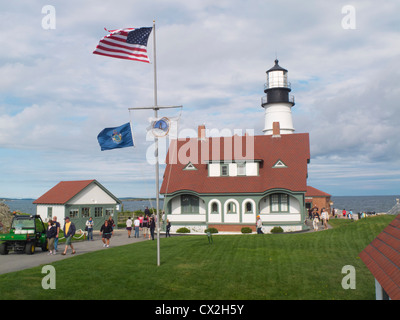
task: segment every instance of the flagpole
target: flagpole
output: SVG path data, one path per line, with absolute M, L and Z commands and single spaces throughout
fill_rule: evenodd
M 154 106 L 150 107 L 140 107 L 128 108 L 129 111 L 134 110 L 154 110 L 154 116 L 156 120 L 158 117 L 158 110 L 161 109 L 178 108 L 182 108 L 182 106 L 158 106 L 157 95 L 157 80 L 156 57 L 156 41 L 155 20 L 153 20 L 153 53 L 154 75 Z M 160 266 L 160 226 L 159 203 L 159 161 L 158 148 L 159 150 L 158 142 L 158 138 L 159 137 L 155 136 L 155 150 L 154 155 L 155 155 L 156 187 L 156 212 L 157 226 L 156 224 L 157 232 L 157 265 Z
M 155 166 L 156 176 L 156 208 L 157 226 L 156 224 L 157 230 L 157 266 L 160 266 L 160 231 L 159 208 L 159 168 L 158 145 L 158 137 L 155 137 L 155 154 L 156 162 Z M 158 116 L 158 111 L 157 90 L 157 84 L 156 61 L 156 39 L 155 20 L 153 20 L 153 47 L 154 79 L 154 115 L 157 120 Z

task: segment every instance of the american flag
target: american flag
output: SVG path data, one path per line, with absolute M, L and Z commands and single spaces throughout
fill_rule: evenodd
M 116 58 L 140 61 L 150 63 L 150 61 L 147 55 L 147 42 L 152 29 L 151 27 L 143 27 L 141 28 L 126 28 L 114 30 L 106 30 L 110 32 L 110 34 L 101 39 L 95 50 L 94 49 L 93 54 L 97 54 Z

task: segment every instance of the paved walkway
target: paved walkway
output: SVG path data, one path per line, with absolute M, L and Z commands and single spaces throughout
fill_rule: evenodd
M 65 244 L 59 244 L 57 255 L 48 255 L 48 252 L 44 252 L 38 247 L 33 255 L 27 255 L 23 253 L 19 253 L 11 252 L 7 255 L 0 255 L 0 274 L 8 273 L 26 269 L 41 265 L 51 264 L 53 262 L 90 252 L 100 250 L 108 250 L 104 248 L 101 240 L 101 236 L 97 230 L 94 234 L 94 241 L 78 241 L 72 242 L 76 251 L 75 255 L 71 255 L 71 249 L 69 248 L 65 256 L 61 254 L 65 248 Z M 131 238 L 128 238 L 127 231 L 124 229 L 116 229 L 110 241 L 110 248 L 118 246 L 130 244 L 143 241 L 150 241 L 142 236 L 139 238 L 133 238 L 134 231 L 132 230 Z M 309 230 L 299 232 L 315 232 L 311 220 L 307 219 L 306 224 L 309 228 Z M 318 231 L 324 230 L 322 223 L 318 223 Z M 160 237 L 165 237 L 165 234 L 161 230 Z M 328 223 L 328 229 L 332 228 Z M 156 240 L 156 234 L 155 236 L 155 242 Z
M 97 230 L 94 234 L 93 241 L 76 241 L 72 243 L 76 251 L 75 255 L 71 254 L 71 250 L 69 247 L 66 255 L 61 254 L 66 246 L 62 243 L 58 245 L 58 252 L 54 255 L 48 255 L 48 252 L 44 252 L 38 247 L 33 255 L 27 255 L 24 253 L 17 253 L 12 251 L 7 255 L 0 255 L 0 274 L 12 272 L 34 267 L 36 266 L 50 264 L 53 262 L 90 252 L 100 250 L 106 250 L 109 248 L 104 248 L 101 240 L 101 236 Z M 133 237 L 134 231 L 129 239 L 125 229 L 114 230 L 114 235 L 110 240 L 110 248 L 123 245 L 144 241 L 149 241 L 148 239 L 144 239 L 143 236 L 136 238 Z

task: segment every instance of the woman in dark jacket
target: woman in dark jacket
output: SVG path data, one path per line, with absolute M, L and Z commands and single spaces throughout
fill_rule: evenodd
M 100 230 L 100 234 L 102 233 L 103 248 L 104 247 L 109 247 L 110 239 L 113 232 L 113 228 L 110 224 L 108 220 L 106 220 L 103 225 L 102 225 Z
M 56 253 L 55 249 L 54 248 L 54 243 L 57 232 L 56 226 L 51 219 L 48 223 L 48 228 L 46 234 L 46 235 L 48 242 L 49 251 L 48 255 L 52 255 L 51 254 L 55 255 Z

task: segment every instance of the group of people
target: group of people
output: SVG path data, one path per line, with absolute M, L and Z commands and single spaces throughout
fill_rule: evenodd
M 329 214 L 326 208 L 322 208 L 320 213 L 318 212 L 318 208 L 314 207 L 315 208 L 309 209 L 309 218 L 312 222 L 314 231 L 318 231 L 319 226 L 319 222 L 322 221 L 322 224 L 325 230 L 328 229 Z
M 61 228 L 60 224 L 57 220 L 56 215 L 52 219 L 48 221 L 48 226 L 46 234 L 48 241 L 49 251 L 48 255 L 55 255 L 58 250 L 58 244 L 60 228 Z M 64 251 L 63 251 L 62 255 L 66 255 L 69 246 L 72 250 L 72 254 L 75 254 L 76 252 L 72 244 L 72 238 L 76 231 L 75 225 L 71 222 L 69 217 L 66 217 L 64 226 L 63 230 L 65 239 L 66 239 Z
M 131 237 L 132 230 L 134 230 L 134 237 L 139 239 L 139 231 L 142 230 L 144 239 L 148 238 L 154 240 L 154 234 L 156 223 L 156 217 L 150 213 L 150 212 L 147 206 L 143 215 L 140 215 L 133 220 L 129 217 L 126 223 L 126 229 L 128 232 L 128 237 Z M 166 237 L 170 237 L 170 232 L 171 224 L 167 218 L 166 231 Z
M 48 222 L 48 226 L 46 231 L 46 235 L 48 242 L 48 246 L 49 250 L 48 255 L 55 255 L 58 250 L 59 235 L 61 228 L 60 224 L 57 220 L 56 215 L 50 220 Z M 65 217 L 65 221 L 63 230 L 65 239 L 65 248 L 61 255 L 66 255 L 69 247 L 72 251 L 72 255 L 73 254 L 77 253 L 72 243 L 72 239 L 76 232 L 75 224 L 71 221 L 69 217 Z M 103 247 L 109 247 L 110 240 L 115 226 L 114 221 L 111 216 L 103 223 L 100 229 L 100 234 L 102 237 Z M 87 233 L 87 241 L 93 241 L 93 236 L 94 222 L 91 216 L 86 222 L 85 230 Z
M 130 217 L 126 222 L 126 227 L 129 239 L 131 236 L 132 229 L 134 229 L 134 237 L 139 239 L 139 230 L 143 231 L 143 237 L 154 240 L 154 235 L 156 220 L 155 216 L 150 214 L 150 211 L 146 208 L 144 217 L 141 215 L 133 221 Z M 46 234 L 48 241 L 49 251 L 48 255 L 55 255 L 58 250 L 58 245 L 59 235 L 61 227 L 55 215 L 51 220 L 48 221 L 48 226 Z M 66 241 L 64 250 L 62 255 L 66 255 L 69 247 L 71 248 L 73 254 L 77 253 L 72 243 L 72 239 L 76 232 L 76 228 L 73 222 L 71 222 L 69 217 L 66 217 L 63 230 Z M 109 217 L 100 228 L 100 234 L 102 237 L 103 247 L 109 247 L 111 238 L 114 232 L 115 223 L 111 216 Z M 87 233 L 87 241 L 93 241 L 94 222 L 91 216 L 86 222 L 85 230 Z M 166 231 L 166 237 L 170 237 L 170 232 L 171 224 L 167 218 Z

